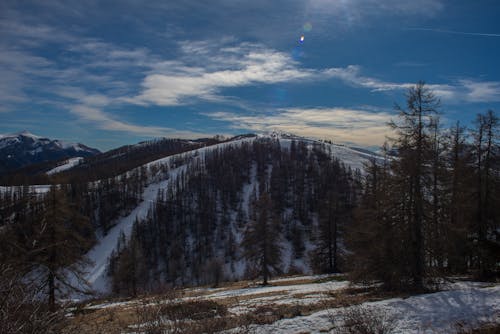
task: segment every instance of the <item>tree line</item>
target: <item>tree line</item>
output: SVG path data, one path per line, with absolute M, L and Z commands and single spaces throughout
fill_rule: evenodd
M 449 129 L 442 129 L 439 116 L 440 104 L 434 93 L 421 82 L 408 90 L 406 107 L 396 106 L 399 117 L 389 124 L 396 135 L 384 146 L 385 158 L 382 163 L 373 161 L 367 166 L 363 192 L 348 239 L 348 247 L 354 252 L 349 260 L 354 278 L 358 280 L 380 280 L 389 289 L 421 291 L 445 276 L 456 274 L 473 274 L 477 279 L 488 280 L 498 278 L 500 255 L 499 223 L 500 211 L 499 124 L 498 116 L 491 110 L 477 116 L 473 128 L 467 129 L 458 122 Z M 389 151 L 396 152 L 394 157 L 389 155 Z

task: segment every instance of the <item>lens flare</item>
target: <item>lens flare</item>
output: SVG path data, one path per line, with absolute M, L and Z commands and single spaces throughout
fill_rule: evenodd
M 305 39 L 306 38 L 302 35 L 299 40 L 300 43 L 304 42 Z
M 308 22 L 303 25 L 303 30 L 306 32 L 310 32 L 312 29 L 312 24 Z

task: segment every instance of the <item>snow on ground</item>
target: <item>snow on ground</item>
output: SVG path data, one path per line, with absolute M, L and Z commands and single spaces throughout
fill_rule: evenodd
M 63 164 L 56 167 L 46 172 L 47 175 L 50 175 L 62 172 L 63 171 L 70 169 L 76 166 L 81 163 L 81 161 L 85 158 L 81 157 L 74 157 L 76 158 L 71 158 L 65 161 Z
M 331 277 L 340 277 L 340 274 L 325 274 L 321 275 L 310 275 L 292 276 L 273 279 L 269 280 L 270 285 L 271 284 L 287 282 L 301 281 L 314 280 L 318 281 L 319 280 L 327 279 Z
M 277 138 L 279 139 L 281 147 L 289 150 L 291 146 L 291 142 L 294 140 L 299 141 L 305 141 L 311 143 L 308 145 L 311 149 L 313 143 L 318 143 L 322 145 L 325 145 L 326 149 L 330 149 L 331 156 L 343 162 L 346 166 L 350 166 L 354 170 L 358 169 L 363 170 L 364 168 L 364 163 L 368 161 L 371 158 L 382 158 L 375 154 L 371 155 L 371 154 L 352 149 L 346 146 L 334 144 L 325 143 L 312 139 L 296 138 L 292 139 L 286 138 L 282 138 L 278 136 Z
M 454 325 L 459 322 L 470 325 L 486 322 L 493 322 L 500 323 L 500 286 L 485 288 L 478 288 L 473 285 L 466 285 L 461 289 L 414 296 L 405 299 L 397 298 L 374 302 L 363 303 L 362 306 L 371 309 L 384 311 L 394 321 L 395 329 L 393 333 L 401 334 L 422 333 L 443 333 L 453 331 Z M 269 333 L 277 334 L 284 333 L 330 333 L 343 324 L 342 315 L 346 308 L 336 308 L 316 312 L 310 315 L 281 320 L 269 325 L 252 326 L 252 333 L 260 334 Z
M 128 215 L 117 220 L 115 226 L 109 230 L 106 236 L 100 238 L 96 246 L 88 252 L 87 257 L 91 260 L 93 264 L 86 267 L 87 273 L 85 277 L 88 281 L 92 288 L 100 292 L 105 292 L 107 288 L 107 281 L 105 273 L 109 257 L 116 246 L 119 236 L 123 232 L 127 238 L 130 236 L 132 226 L 136 218 L 141 219 L 145 217 L 149 208 L 151 203 L 155 200 L 158 189 L 164 189 L 170 180 L 174 179 L 179 172 L 186 169 L 189 164 L 195 161 L 202 161 L 206 153 L 218 149 L 229 147 L 236 147 L 240 146 L 244 143 L 250 143 L 263 135 L 258 137 L 249 137 L 200 148 L 190 151 L 162 158 L 148 163 L 144 165 L 145 167 L 158 166 L 162 165 L 172 168 L 167 176 L 160 173 L 150 179 L 153 183 L 146 187 L 143 194 L 143 201 Z M 340 159 L 353 168 L 361 168 L 363 163 L 366 159 L 366 155 L 343 146 L 331 145 L 332 149 L 332 155 Z M 79 163 L 81 158 L 74 158 L 68 160 L 65 164 L 57 167 L 48 172 L 48 174 L 56 173 L 70 168 Z M 47 192 L 50 187 L 45 185 L 30 186 L 30 191 L 40 194 Z M 285 148 L 289 147 L 291 143 L 291 139 L 279 138 L 281 145 Z M 0 191 L 6 191 L 18 189 L 17 187 L 0 187 Z M 184 160 L 183 165 L 179 167 L 172 165 L 179 159 Z M 246 198 L 252 189 L 250 186 L 243 190 Z M 124 175 L 116 177 L 119 180 Z M 252 169 L 252 173 L 256 172 Z M 248 202 L 248 198 L 244 199 Z
M 115 248 L 118 240 L 122 232 L 128 240 L 130 236 L 133 224 L 136 219 L 140 220 L 145 218 L 151 204 L 156 198 L 159 189 L 165 189 L 169 182 L 173 181 L 181 171 L 186 170 L 187 166 L 195 160 L 202 159 L 207 151 L 230 146 L 238 146 L 245 142 L 249 142 L 255 138 L 246 138 L 239 140 L 200 148 L 195 150 L 166 157 L 149 163 L 144 166 L 149 167 L 156 165 L 165 165 L 170 167 L 175 160 L 179 158 L 184 158 L 188 160 L 182 166 L 173 169 L 169 171 L 168 176 L 162 176 L 162 180 L 156 181 L 145 188 L 143 195 L 143 201 L 128 215 L 117 220 L 115 226 L 109 230 L 107 234 L 98 240 L 98 244 L 89 251 L 87 255 L 92 264 L 85 268 L 86 273 L 85 278 L 92 288 L 98 292 L 104 292 L 108 291 L 108 280 L 106 276 L 106 270 L 109 258 L 112 252 Z
M 30 193 L 41 194 L 47 193 L 50 189 L 51 185 L 30 185 L 28 190 Z M 0 192 L 3 193 L 9 192 L 14 193 L 19 192 L 17 191 L 22 191 L 23 186 L 0 186 Z
M 376 157 L 375 155 L 371 155 L 357 151 L 347 147 L 333 144 L 330 144 L 329 147 L 331 150 L 331 155 L 342 162 L 347 166 L 349 166 L 354 170 L 358 169 L 363 171 L 364 167 L 364 163 L 368 161 L 372 157 Z
M 122 232 L 129 238 L 133 224 L 136 218 L 140 220 L 145 218 L 151 204 L 156 198 L 159 189 L 165 189 L 169 182 L 173 181 L 181 171 L 186 170 L 189 164 L 204 158 L 206 152 L 230 146 L 239 146 L 245 142 L 250 142 L 256 138 L 244 138 L 239 140 L 217 144 L 170 156 L 147 163 L 145 167 L 164 165 L 171 168 L 173 163 L 180 158 L 186 159 L 185 163 L 181 166 L 174 168 L 168 172 L 168 176 L 162 175 L 160 180 L 156 180 L 144 189 L 143 200 L 131 213 L 124 217 L 118 219 L 114 227 L 110 229 L 106 235 L 98 240 L 98 244 L 91 249 L 87 254 L 92 264 L 85 268 L 86 273 L 85 278 L 92 288 L 98 292 L 104 292 L 108 291 L 108 281 L 106 275 L 106 269 L 110 255 L 115 248 L 118 240 Z
M 145 218 L 152 202 L 157 196 L 158 189 L 164 189 L 170 180 L 166 180 L 161 182 L 150 185 L 144 189 L 143 200 L 129 215 L 118 220 L 117 224 L 109 230 L 107 234 L 99 240 L 97 245 L 92 248 L 86 255 L 93 263 L 87 268 L 86 279 L 92 288 L 100 292 L 105 292 L 107 289 L 106 269 L 110 255 L 116 246 L 122 232 L 127 239 L 130 236 L 133 224 L 136 219 L 141 219 Z
M 453 333 L 457 323 L 472 326 L 487 323 L 500 323 L 500 285 L 495 285 L 473 282 L 459 282 L 446 286 L 450 290 L 413 296 L 406 298 L 394 298 L 361 304 L 362 308 L 385 314 L 385 319 L 392 322 L 395 334 L 410 334 Z M 179 302 L 204 299 L 216 301 L 228 305 L 228 311 L 236 316 L 251 312 L 260 306 L 290 305 L 294 306 L 320 304 L 335 296 L 327 292 L 342 292 L 348 285 L 348 281 L 324 281 L 328 277 L 322 276 L 301 276 L 303 277 L 281 278 L 273 282 L 281 285 L 250 287 L 227 286 L 222 288 L 195 288 L 183 290 L 187 295 L 174 300 Z M 267 325 L 250 325 L 250 332 L 258 334 L 272 333 L 277 334 L 289 333 L 293 334 L 304 333 L 314 334 L 325 333 L 333 333 L 343 325 L 343 315 L 352 308 L 356 306 L 320 310 L 309 315 L 283 319 Z M 117 309 L 125 310 L 137 304 L 139 300 L 112 302 L 86 307 L 90 309 Z M 237 328 L 223 332 L 227 334 L 239 332 Z
M 328 281 L 330 282 L 318 283 L 300 284 L 290 285 L 286 285 L 272 286 L 274 285 L 252 287 L 233 290 L 229 290 L 219 291 L 206 295 L 205 298 L 216 299 L 232 297 L 240 297 L 252 295 L 257 295 L 275 293 L 297 294 L 316 293 L 322 293 L 345 288 L 348 286 L 348 281 L 343 281 L 339 282 L 335 281 Z

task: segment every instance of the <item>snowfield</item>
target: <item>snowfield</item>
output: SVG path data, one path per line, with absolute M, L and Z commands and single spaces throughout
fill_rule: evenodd
M 80 164 L 81 162 L 84 158 L 82 157 L 74 157 L 76 158 L 71 158 L 67 160 L 62 164 L 46 172 L 46 174 L 50 175 L 62 172 L 72 168 Z
M 405 299 L 397 298 L 374 302 L 363 303 L 362 307 L 385 311 L 394 322 L 394 333 L 402 334 L 407 333 L 448 333 L 453 331 L 457 323 L 472 326 L 483 323 L 500 323 L 500 285 L 487 288 L 468 288 L 409 297 Z M 342 315 L 346 308 L 336 308 L 324 310 L 305 316 L 281 320 L 269 325 L 252 326 L 253 333 L 259 334 L 270 333 L 278 334 L 283 333 L 332 333 L 343 324 Z
M 449 285 L 448 290 L 402 298 L 395 298 L 363 303 L 355 306 L 327 308 L 322 306 L 342 296 L 350 286 L 348 281 L 341 281 L 342 277 L 338 276 L 327 277 L 323 276 L 302 276 L 271 281 L 271 286 L 258 286 L 250 282 L 238 283 L 220 288 L 198 288 L 184 289 L 181 297 L 175 298 L 175 303 L 204 300 L 212 300 L 228 306 L 230 316 L 238 317 L 253 313 L 258 307 L 305 306 L 316 304 L 316 311 L 308 315 L 291 317 L 263 325 L 253 324 L 245 328 L 250 333 L 263 334 L 336 333 L 343 325 L 343 315 L 353 308 L 361 308 L 383 313 L 386 320 L 392 323 L 394 333 L 400 334 L 407 333 L 455 333 L 458 323 L 470 327 L 493 323 L 500 324 L 500 285 L 496 285 L 474 282 L 461 282 Z M 126 312 L 141 304 L 141 300 L 130 300 L 122 302 L 112 302 L 85 307 L 92 311 L 101 310 Z M 147 324 L 135 323 L 128 326 L 133 333 L 142 333 L 138 330 Z M 243 332 L 243 328 L 235 328 L 221 332 L 226 334 Z M 157 301 L 147 304 L 151 306 L 164 301 Z

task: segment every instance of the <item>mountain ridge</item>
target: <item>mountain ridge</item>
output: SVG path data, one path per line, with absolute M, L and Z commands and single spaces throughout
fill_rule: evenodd
M 0 134 L 0 174 L 11 172 L 31 165 L 71 158 L 82 157 L 82 158 L 92 156 L 101 152 L 97 149 L 93 148 L 80 143 L 73 143 L 35 135 L 25 130 L 19 132 L 8 134 Z

